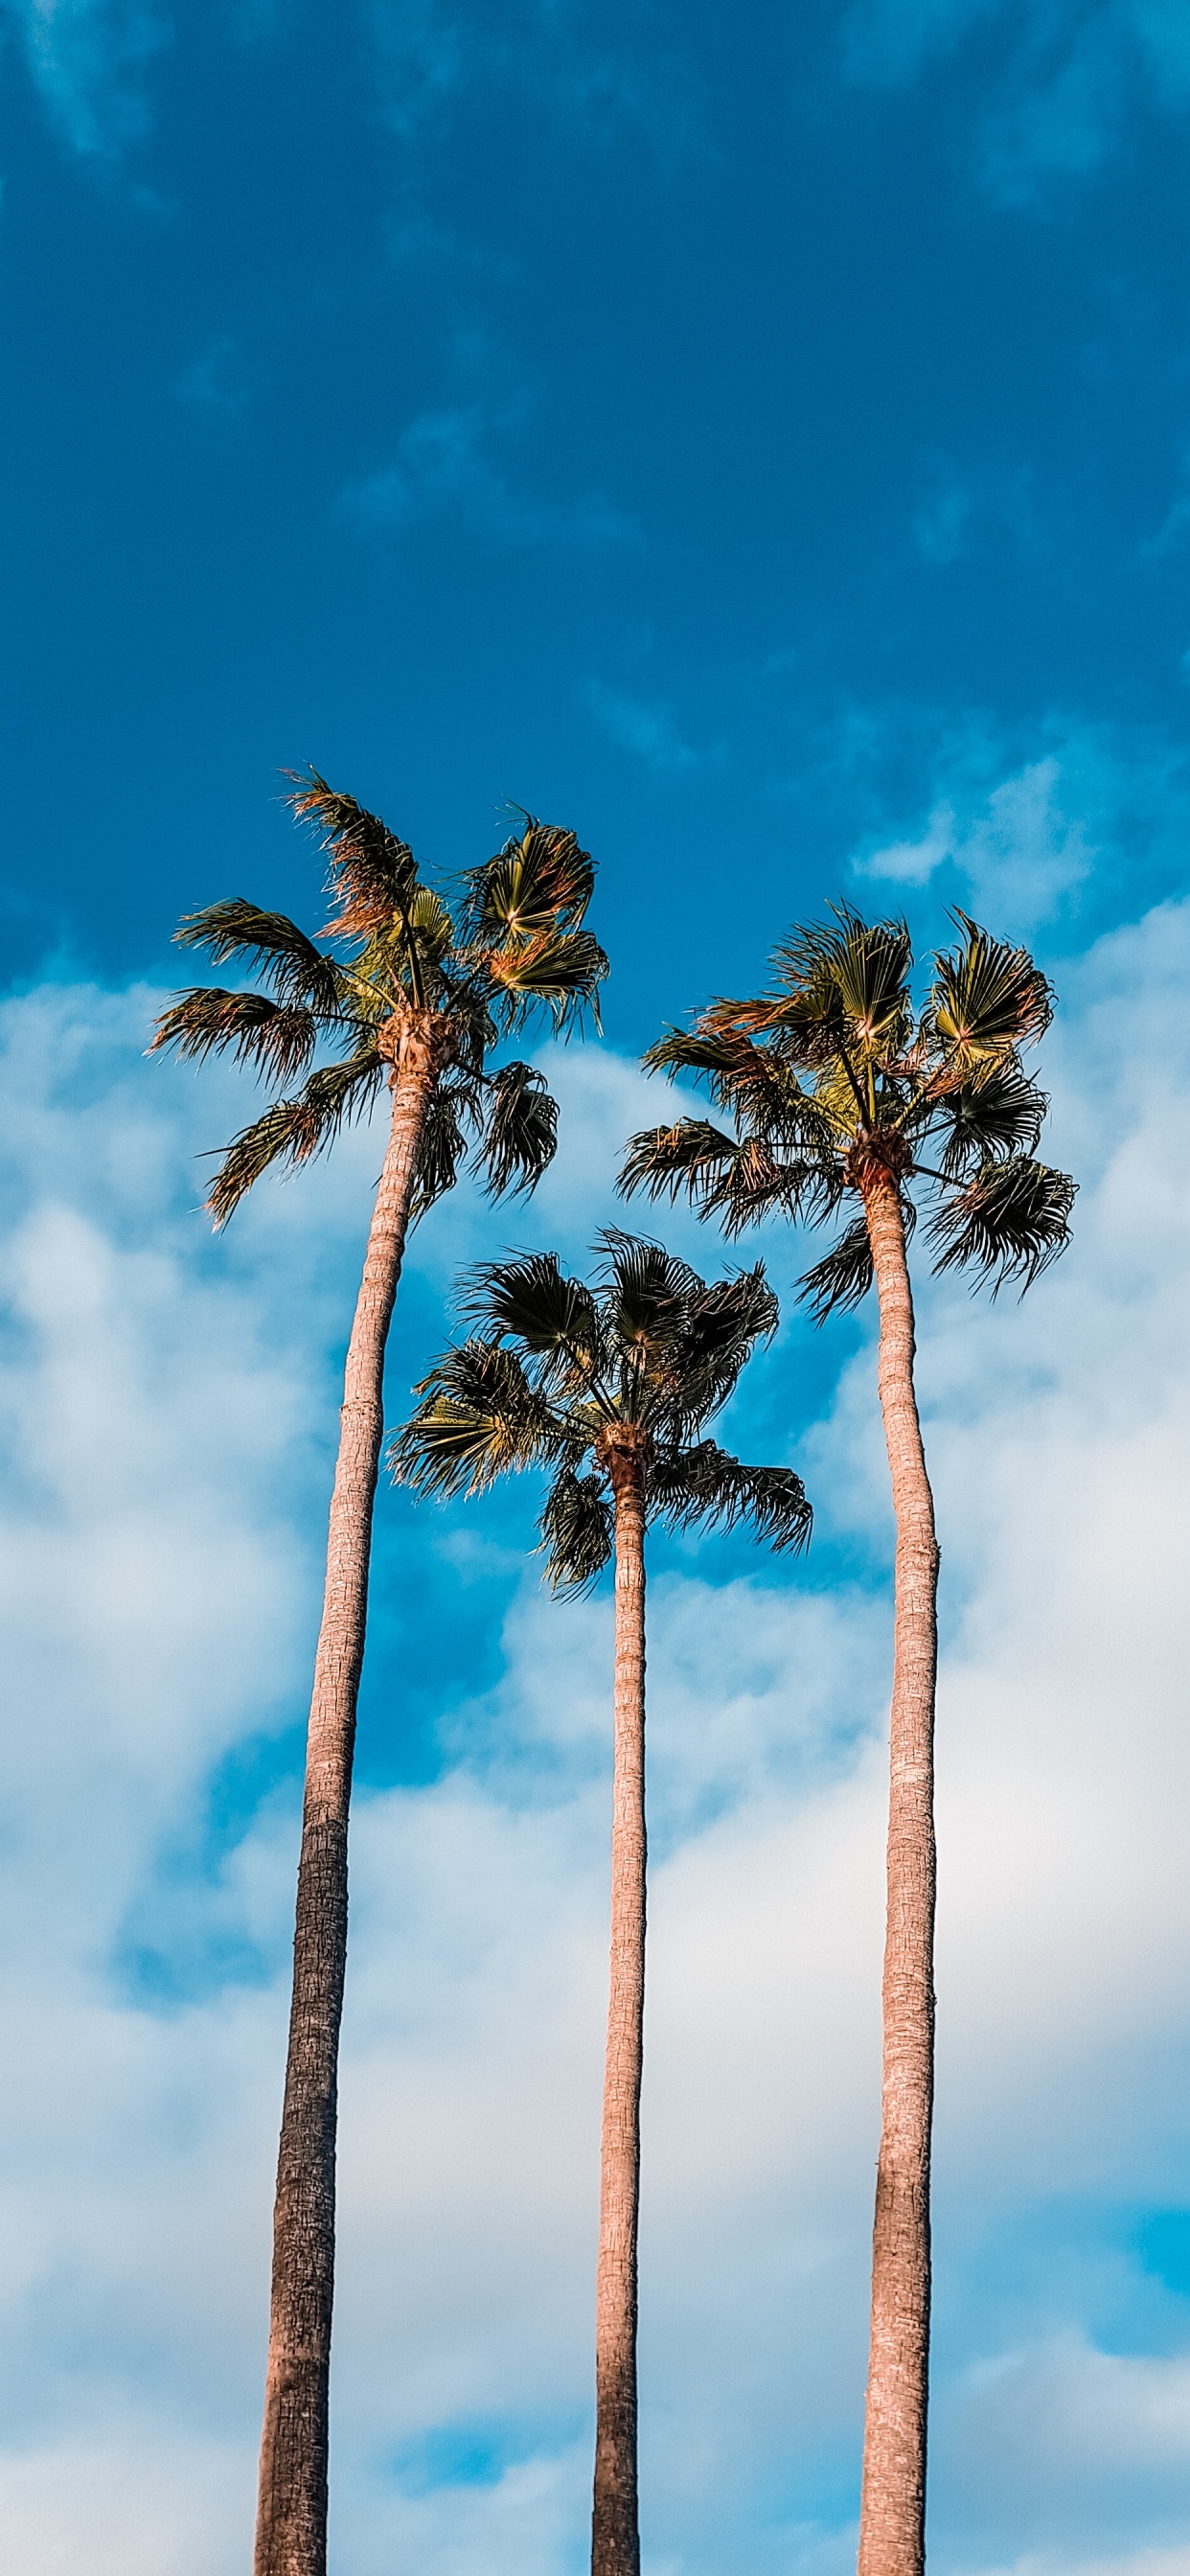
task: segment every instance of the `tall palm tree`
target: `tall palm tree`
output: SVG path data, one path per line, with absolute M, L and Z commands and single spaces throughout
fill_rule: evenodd
M 291 808 L 319 831 L 329 860 L 330 917 L 317 945 L 292 920 L 236 897 L 187 917 L 176 935 L 183 945 L 250 960 L 261 982 L 255 990 L 192 989 L 177 997 L 158 1022 L 154 1046 L 199 1059 L 226 1048 L 276 1086 L 280 1096 L 233 1141 L 209 1190 L 208 1209 L 221 1226 L 266 1168 L 306 1163 L 390 1089 L 391 1117 L 346 1362 L 339 1451 L 330 1510 L 325 1591 L 311 1703 L 296 1913 L 293 1993 L 275 2208 L 271 2316 L 256 2537 L 255 2576 L 324 2576 L 326 2553 L 329 2361 L 333 2280 L 337 2063 L 347 1938 L 347 1826 L 358 1690 L 363 1656 L 372 1516 L 381 1442 L 383 1357 L 408 1229 L 453 1182 L 470 1150 L 492 1195 L 531 1191 L 555 1151 L 557 1110 L 540 1074 L 520 1061 L 487 1070 L 490 1051 L 539 1004 L 565 1030 L 595 1001 L 607 959 L 584 924 L 595 870 L 573 833 L 525 818 L 522 834 L 461 880 L 450 910 L 385 823 L 311 772 L 297 783 Z
M 554 1254 L 527 1254 L 475 1272 L 463 1298 L 473 1335 L 444 1355 L 418 1389 L 422 1402 L 393 1445 L 394 1471 L 405 1482 L 433 1494 L 480 1493 L 506 1470 L 544 1466 L 551 1480 L 539 1523 L 548 1579 L 561 1592 L 581 1592 L 615 1559 L 614 1758 L 609 2009 L 602 2122 L 601 2209 L 596 2302 L 596 2423 L 591 2576 L 638 2576 L 636 2327 L 640 2101 L 643 2023 L 646 1847 L 644 1794 L 645 1528 L 651 1520 L 676 1528 L 747 1521 L 777 1548 L 805 1546 L 812 1518 L 800 1478 L 789 1468 L 749 1468 L 701 1435 L 728 1399 L 751 1352 L 777 1325 L 777 1306 L 761 1267 L 708 1284 L 656 1244 L 609 1231 L 600 1238 L 604 1259 L 594 1287 L 564 1276 Z
M 1022 1068 L 1020 1051 L 1041 1036 L 1051 1017 L 1051 991 L 1026 952 L 998 942 L 960 913 L 956 946 L 937 956 L 923 1009 L 910 996 L 911 942 L 903 921 L 866 923 L 845 906 L 828 923 L 796 929 L 774 954 L 776 990 L 754 1001 L 714 1001 L 687 1033 L 670 1031 L 648 1053 L 646 1064 L 702 1077 L 735 1132 L 689 1117 L 631 1139 L 621 1185 L 673 1198 L 682 1192 L 733 1235 L 775 1209 L 813 1223 L 858 1202 L 858 1212 L 802 1283 L 817 1318 L 858 1303 L 875 1281 L 880 1319 L 878 1380 L 897 1520 L 881 2141 L 876 2196 L 859 2576 L 921 2576 L 924 2536 L 930 2271 L 929 2173 L 934 2051 L 933 1935 L 935 1892 L 933 1785 L 938 1549 L 914 1387 L 914 1321 L 906 1248 L 924 1183 L 935 1270 L 970 1267 L 974 1282 L 1018 1280 L 1022 1292 L 1067 1244 L 1075 1183 L 1035 1159 L 1047 1101 Z

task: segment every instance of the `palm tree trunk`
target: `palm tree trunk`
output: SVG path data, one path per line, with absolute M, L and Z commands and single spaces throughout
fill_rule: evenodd
M 346 1360 L 340 1441 L 329 1520 L 325 1590 L 308 1731 L 304 1813 L 297 1891 L 291 2020 L 275 2201 L 271 2315 L 256 2532 L 255 2576 L 326 2576 L 329 2367 L 333 2286 L 338 2049 L 347 1942 L 347 1828 L 358 1692 L 364 1647 L 372 1516 L 381 1444 L 384 1352 L 405 1243 L 420 1135 L 435 1076 L 433 1030 L 424 1014 L 408 1015 L 395 1074 L 391 1125 Z
M 597 2413 L 592 2533 L 592 2576 L 639 2576 L 637 2477 L 637 2246 L 640 2156 L 639 2108 L 642 2077 L 646 1871 L 644 1791 L 645 1643 L 644 1491 L 640 1456 L 617 1446 L 607 1460 L 615 1495 L 616 1540 L 613 1829 L 612 1836 L 610 1986 L 602 2129 L 600 2233 L 596 2301 L 596 2367 Z
M 890 1173 L 876 1171 L 865 1186 L 865 1208 L 880 1308 L 879 1385 L 896 1517 L 895 1607 L 883 2012 L 883 2111 L 873 2241 L 871 2318 L 858 2576 L 920 2576 L 923 2569 L 930 2292 L 930 2143 L 933 2095 L 935 1850 L 933 1807 L 933 1746 L 937 1644 L 936 1605 L 939 1553 L 914 1388 L 914 1323 L 900 1192 Z

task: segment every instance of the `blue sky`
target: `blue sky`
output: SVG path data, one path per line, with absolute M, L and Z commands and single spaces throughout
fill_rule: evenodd
M 315 918 L 320 868 L 281 810 L 278 771 L 314 759 L 447 868 L 488 854 L 511 798 L 577 827 L 600 861 L 597 925 L 613 957 L 604 1040 L 548 1058 L 564 1105 L 560 1158 L 532 1209 L 495 1219 L 463 1188 L 415 1240 L 393 1337 L 390 1413 L 438 1343 L 457 1265 L 509 1237 L 582 1250 L 609 1216 L 621 1138 L 656 1112 L 638 1049 L 710 989 L 748 986 L 789 918 L 834 896 L 905 907 L 927 947 L 956 900 L 1038 947 L 1063 1005 L 1045 1052 L 1055 1154 L 1081 1178 L 1075 1250 L 1020 1310 L 922 1281 L 921 1386 L 944 1541 L 937 2326 L 932 2562 L 948 2576 L 1190 2576 L 1190 1906 L 1185 1885 L 1186 1218 L 1176 1172 L 1187 1094 L 1190 376 L 1185 335 L 1190 23 L 1174 0 L 875 0 L 792 9 L 276 1 L 0 0 L 8 814 L 0 1046 L 0 1558 L 12 1717 L 3 1833 L 9 2060 L 26 2070 L 7 2135 L 0 2533 L 19 2576 L 221 2576 L 244 2562 L 258 2407 L 302 1731 L 341 1359 L 379 1138 L 245 1208 L 217 1244 L 195 1212 L 200 1155 L 245 1115 L 237 1078 L 142 1061 L 181 910 L 236 890 Z M 526 1489 L 444 1515 L 383 1492 L 359 1750 L 335 2384 L 335 2547 L 342 2576 L 576 2576 L 588 2509 L 592 2236 L 605 1929 L 608 1605 L 542 1599 Z M 765 1241 L 786 1320 L 731 1412 L 740 1448 L 801 1466 L 819 1513 L 807 1566 L 776 1569 L 740 1540 L 654 1548 L 650 1663 L 654 1879 L 642 2328 L 646 2576 L 840 2576 L 854 2547 L 873 2157 L 890 1529 L 867 1318 L 813 1335 L 789 1300 L 805 1251 L 776 1230 Z M 683 1218 L 666 1230 L 709 1269 L 729 1256 Z

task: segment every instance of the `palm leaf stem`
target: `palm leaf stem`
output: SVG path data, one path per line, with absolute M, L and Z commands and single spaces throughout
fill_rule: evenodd
M 861 1122 L 866 1127 L 869 1117 L 869 1112 L 865 1105 L 864 1097 L 851 1063 L 846 1047 L 840 1038 L 838 1045 L 838 1053 L 857 1105 Z

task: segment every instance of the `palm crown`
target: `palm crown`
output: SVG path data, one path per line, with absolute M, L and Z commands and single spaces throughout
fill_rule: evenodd
M 396 1478 L 431 1494 L 480 1493 L 506 1470 L 545 1466 L 552 1480 L 539 1525 L 548 1578 L 561 1591 L 580 1591 L 595 1580 L 613 1553 L 614 1497 L 626 1473 L 637 1483 L 646 1516 L 675 1528 L 744 1520 L 779 1549 L 807 1544 L 812 1516 L 801 1481 L 790 1468 L 749 1468 L 700 1434 L 726 1402 L 757 1342 L 772 1335 L 779 1313 L 762 1265 L 708 1284 L 658 1244 L 609 1230 L 598 1239 L 604 1257 L 593 1287 L 563 1274 L 555 1254 L 528 1253 L 477 1269 L 464 1289 L 463 1312 L 478 1329 L 444 1354 L 416 1390 L 423 1402 L 391 1444 Z
M 541 1004 L 565 1032 L 596 1002 L 607 959 L 585 923 L 595 869 L 573 832 L 523 817 L 523 830 L 486 863 L 462 875 L 448 903 L 423 876 L 411 850 L 377 817 L 310 771 L 289 799 L 294 814 L 316 826 L 329 857 L 330 916 L 319 945 L 287 917 L 234 897 L 187 916 L 176 936 L 183 946 L 208 948 L 216 965 L 234 957 L 251 959 L 264 990 L 194 988 L 179 995 L 159 1020 L 153 1046 L 197 1058 L 228 1048 L 277 1087 L 282 1095 L 230 1144 L 207 1200 L 217 1223 L 225 1222 L 251 1184 L 274 1162 L 302 1163 L 328 1146 L 344 1123 L 369 1109 L 399 1057 L 402 1032 L 415 1014 L 436 1026 L 435 1085 L 421 1133 L 412 1210 L 415 1219 L 452 1184 L 471 1143 L 491 1193 L 531 1190 L 554 1153 L 558 1113 L 540 1073 L 518 1061 L 485 1071 L 488 1052 Z
M 867 923 L 845 905 L 826 924 L 796 928 L 773 955 L 777 990 L 754 1001 L 717 1000 L 699 1015 L 691 1032 L 669 1031 L 645 1056 L 650 1067 L 700 1075 L 737 1132 L 694 1118 L 644 1131 L 630 1141 L 620 1186 L 674 1199 L 684 1192 L 732 1235 L 776 1208 L 796 1219 L 820 1222 L 879 1171 L 894 1181 L 910 1226 L 917 1215 L 908 1184 L 924 1180 L 930 1196 L 929 1231 L 938 1270 L 970 1265 L 977 1278 L 1028 1286 L 1067 1244 L 1075 1182 L 1035 1159 L 1048 1098 L 1024 1072 L 1020 1052 L 1043 1034 L 1051 1015 L 1051 990 L 1025 951 L 998 942 L 960 912 L 956 947 L 936 955 L 924 1007 L 915 1009 L 910 990 L 912 943 L 902 920 Z M 861 1215 L 801 1284 L 818 1317 L 861 1300 L 872 1282 L 872 1254 Z

